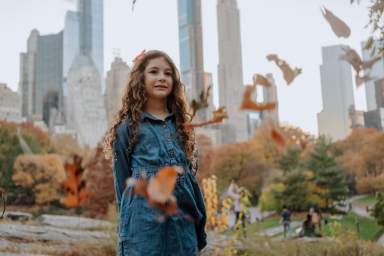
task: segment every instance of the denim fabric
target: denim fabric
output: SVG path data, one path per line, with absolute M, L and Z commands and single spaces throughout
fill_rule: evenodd
M 114 143 L 113 175 L 115 184 L 116 200 L 120 218 L 118 255 L 198 255 L 198 251 L 206 246 L 206 234 L 204 229 L 206 221 L 206 212 L 202 194 L 195 177 L 192 173 L 192 165 L 187 159 L 179 142 L 174 120 L 174 115 L 170 114 L 163 120 L 157 118 L 148 113 L 144 112 L 140 123 L 138 141 L 130 155 L 127 151 L 129 129 L 127 120 L 123 121 L 117 128 L 117 137 Z M 174 194 L 177 200 L 178 208 L 181 214 L 163 219 L 161 210 L 150 206 L 142 196 L 132 195 L 132 185 L 126 185 L 126 180 L 131 177 L 136 178 L 144 177 L 149 178 L 155 175 L 162 166 L 176 166 L 183 167 L 184 173 L 178 176 Z

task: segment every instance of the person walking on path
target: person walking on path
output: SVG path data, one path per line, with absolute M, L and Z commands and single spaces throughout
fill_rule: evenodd
M 288 236 L 289 236 L 290 232 L 291 216 L 291 211 L 285 206 L 283 206 L 283 210 L 281 214 L 281 222 L 283 225 L 283 230 L 284 238 Z

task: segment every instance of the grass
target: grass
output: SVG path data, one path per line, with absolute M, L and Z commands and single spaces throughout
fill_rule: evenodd
M 341 220 L 330 220 L 328 225 L 324 225 L 323 232 L 323 236 L 331 236 L 331 224 L 336 222 L 340 223 L 342 227 L 346 229 L 356 233 L 360 239 L 365 240 L 372 241 L 376 241 L 384 231 L 383 228 L 376 223 L 375 219 L 361 217 L 357 215 L 352 213 L 348 213 L 348 214 L 344 216 Z
M 376 201 L 375 196 L 374 194 L 370 194 L 368 195 L 367 195 L 363 197 L 362 197 L 355 201 L 360 205 L 374 205 Z

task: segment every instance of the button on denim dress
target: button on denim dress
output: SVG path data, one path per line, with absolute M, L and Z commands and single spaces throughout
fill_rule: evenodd
M 173 114 L 168 115 L 163 121 L 144 111 L 140 122 L 138 140 L 131 153 L 127 154 L 129 130 L 127 120 L 123 121 L 117 128 L 117 136 L 113 148 L 114 157 L 113 162 L 113 171 L 117 205 L 119 210 L 119 234 L 118 255 L 123 256 L 143 256 L 196 255 L 206 244 L 206 234 L 204 229 L 206 221 L 206 212 L 202 194 L 192 171 L 192 164 L 188 161 L 179 141 Z M 149 205 L 143 197 L 131 194 L 133 187 L 125 182 L 131 177 L 137 179 L 143 177 L 149 178 L 154 176 L 160 168 L 165 166 L 178 166 L 184 169 L 183 174 L 178 175 L 174 192 L 180 214 L 169 216 L 164 219 L 161 210 Z

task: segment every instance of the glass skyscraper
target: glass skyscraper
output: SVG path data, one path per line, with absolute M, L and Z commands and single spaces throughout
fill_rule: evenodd
M 80 23 L 79 29 L 80 35 L 80 55 L 90 56 L 99 73 L 103 81 L 104 69 L 104 57 L 103 28 L 103 0 L 78 0 L 79 23 Z
M 196 99 L 202 90 L 204 85 L 204 76 L 202 31 L 201 10 L 201 0 L 178 0 L 178 14 L 179 36 L 180 66 L 181 78 L 186 87 L 186 92 L 189 100 Z M 203 118 L 206 116 L 201 110 L 199 117 Z

